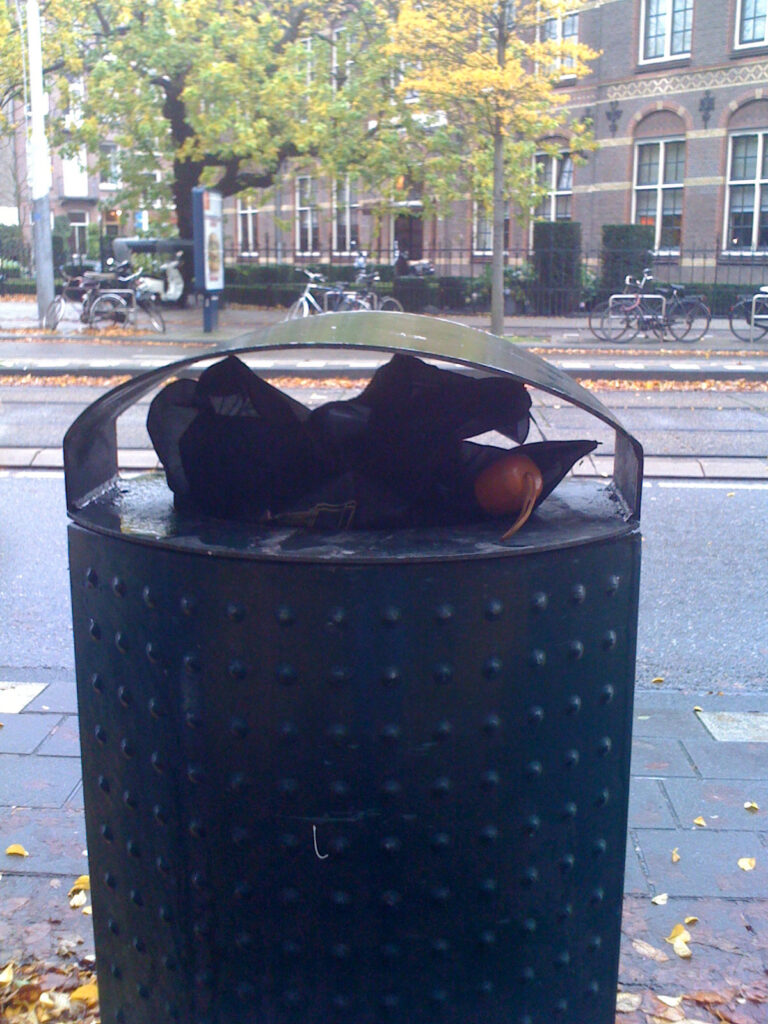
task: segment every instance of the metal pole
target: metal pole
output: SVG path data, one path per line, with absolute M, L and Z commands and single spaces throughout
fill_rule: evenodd
M 38 0 L 27 0 L 27 36 L 29 55 L 31 128 L 28 146 L 30 183 L 31 191 L 36 286 L 39 322 L 43 323 L 44 315 L 54 296 L 53 260 L 50 215 L 50 196 L 51 182 L 50 159 L 44 125 L 45 116 L 43 86 L 41 36 Z

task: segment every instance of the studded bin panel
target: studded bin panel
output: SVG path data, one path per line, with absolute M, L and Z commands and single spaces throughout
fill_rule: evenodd
M 70 553 L 88 841 L 103 1024 L 391 1024 L 613 1024 L 626 828 L 639 569 L 639 531 L 571 548 L 480 560 L 363 564 L 250 561 L 162 549 L 70 526 Z

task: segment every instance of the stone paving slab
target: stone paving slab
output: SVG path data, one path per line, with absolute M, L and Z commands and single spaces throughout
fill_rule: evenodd
M 38 756 L 64 756 L 80 759 L 80 749 L 78 720 L 76 716 L 67 716 L 58 723 L 36 752 Z
M 695 777 L 696 773 L 681 744 L 666 738 L 655 738 L 638 736 L 633 739 L 631 770 L 633 776 L 656 777 L 667 777 L 672 776 Z
M 688 897 L 718 896 L 732 898 L 764 898 L 768 892 L 768 849 L 758 833 L 722 832 L 701 828 L 691 824 L 690 828 L 671 832 L 667 830 L 643 830 L 639 838 L 645 870 L 654 893 L 667 893 L 671 896 Z M 738 867 L 740 858 L 756 858 L 756 868 L 747 872 Z M 673 864 L 672 852 L 676 848 L 681 859 Z
M 73 881 L 80 875 L 88 872 L 84 818 L 81 812 L 71 807 L 46 809 L 22 807 L 0 809 L 0 860 L 4 876 L 24 874 L 71 877 Z M 28 856 L 6 855 L 5 851 L 10 844 L 21 844 L 28 852 Z
M 62 720 L 61 715 L 34 715 L 18 714 L 4 714 L 0 719 L 0 754 L 31 754 L 42 745 L 51 732 Z
M 60 712 L 64 714 L 77 714 L 77 694 L 75 681 L 72 679 L 67 681 L 56 681 L 49 683 L 41 693 L 24 708 L 27 713 L 38 712 Z
M 0 754 L 0 806 L 23 806 L 40 809 L 60 807 L 67 799 L 80 781 L 81 773 L 79 760 L 69 757 L 49 757 L 45 759 L 44 775 L 41 771 L 42 765 L 36 757 L 13 754 Z
M 673 740 L 691 738 L 709 738 L 699 718 L 693 710 L 694 701 L 688 710 L 659 709 L 655 704 L 644 704 L 642 695 L 636 695 L 633 722 L 633 735 L 637 738 L 668 738 Z
M 678 778 L 669 778 L 664 781 L 663 787 L 682 826 L 688 828 L 697 817 L 703 817 L 709 829 L 748 832 L 760 831 L 768 833 L 768 779 L 751 781 L 739 780 L 693 780 Z M 757 803 L 758 810 L 747 810 L 744 803 Z
M 720 742 L 687 740 L 685 747 L 703 778 L 722 779 L 763 780 L 768 778 L 768 744 L 759 743 Z
M 676 829 L 678 825 L 669 802 L 664 791 L 661 780 L 650 778 L 642 778 L 634 777 L 631 782 L 629 806 L 629 829 Z

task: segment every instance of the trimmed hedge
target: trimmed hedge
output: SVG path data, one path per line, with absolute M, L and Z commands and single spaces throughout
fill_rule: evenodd
M 653 266 L 653 228 L 649 226 L 626 224 L 617 224 L 602 226 L 601 273 L 600 289 L 606 295 L 623 291 L 626 276 L 640 277 L 644 268 Z
M 562 314 L 578 308 L 581 295 L 581 226 L 579 222 L 565 221 L 536 221 L 534 225 L 533 240 L 534 252 L 533 261 L 535 280 L 530 292 L 537 314 Z

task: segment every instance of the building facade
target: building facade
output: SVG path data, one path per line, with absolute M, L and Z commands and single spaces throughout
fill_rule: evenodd
M 573 158 L 568 137 L 544 140 L 560 152 L 539 157 L 539 171 L 549 193 L 538 209 L 518 218 L 510 208 L 504 239 L 511 264 L 525 259 L 531 244 L 533 219 L 573 220 L 581 223 L 583 249 L 588 258 L 599 251 L 603 224 L 639 223 L 652 227 L 656 258 L 702 281 L 768 261 L 768 33 L 765 0 L 592 0 L 544 27 L 547 34 L 581 41 L 600 53 L 587 77 L 572 79 L 564 61 L 560 83 L 575 117 L 591 122 L 597 149 Z M 430 259 L 442 273 L 474 273 L 490 258 L 491 230 L 486 216 L 469 201 L 457 202 L 444 217 L 424 217 L 418 195 L 404 193 L 402 203 L 389 214 L 378 215 L 375 197 L 362 193 L 354 180 L 329 181 L 317 176 L 311 166 L 296 165 L 267 196 L 225 199 L 227 259 L 243 262 L 345 262 L 362 249 L 384 262 L 405 250 L 411 260 Z M 89 231 L 104 236 L 151 230 L 152 211 L 124 211 L 118 206 L 119 184 L 116 175 L 96 175 L 86 154 L 64 160 L 53 154 L 52 211 L 70 222 L 69 249 L 74 254 L 86 252 Z M 30 226 L 24 195 L 17 204 L 22 225 Z M 11 218 L 9 199 L 2 198 L 3 219 Z

